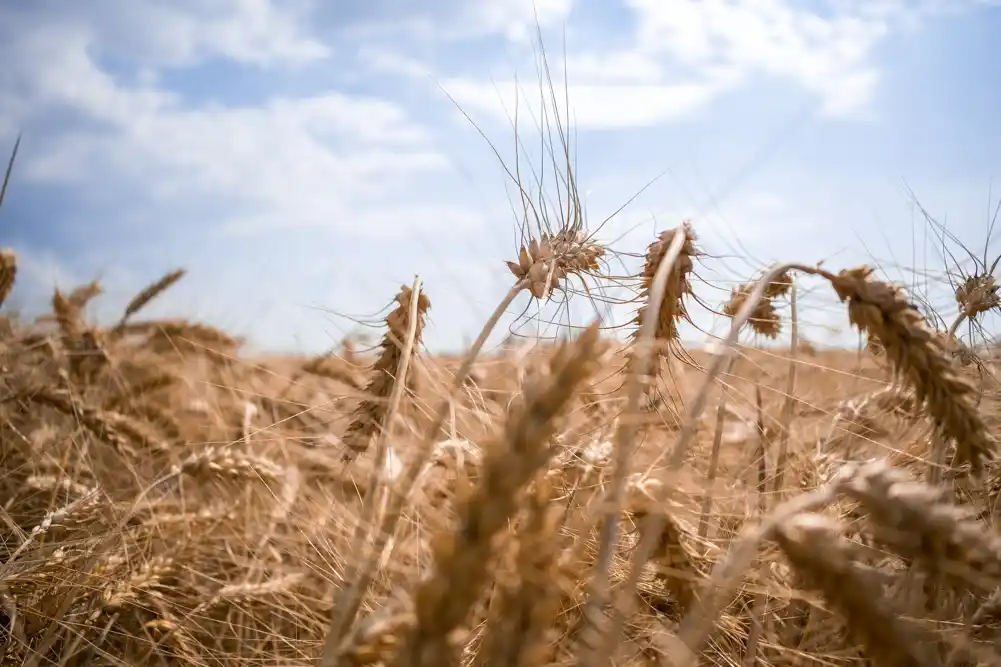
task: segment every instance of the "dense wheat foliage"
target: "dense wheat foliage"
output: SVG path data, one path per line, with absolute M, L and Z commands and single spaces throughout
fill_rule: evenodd
M 677 271 L 653 259 L 635 276 L 643 296 L 653 341 L 640 328 L 625 342 L 611 340 L 595 325 L 560 343 L 516 343 L 467 359 L 468 373 L 451 360 L 423 354 L 420 333 L 433 308 L 421 285 L 403 286 L 387 310 L 383 343 L 365 355 L 346 341 L 341 352 L 314 359 L 246 357 L 238 339 L 197 322 L 141 320 L 141 308 L 184 274 L 174 271 L 136 296 L 120 320 L 104 328 L 85 320 L 85 305 L 102 291 L 96 282 L 52 297 L 52 314 L 30 323 L 9 315 L 0 322 L 0 434 L 3 552 L 0 568 L 0 616 L 6 661 L 32 665 L 676 665 L 994 665 L 1001 657 L 1001 532 L 994 532 L 1001 480 L 993 449 L 1001 413 L 991 358 L 964 365 L 898 289 L 860 269 L 833 274 L 808 267 L 779 267 L 739 289 L 725 309 L 738 335 L 796 272 L 820 275 L 847 304 L 844 318 L 872 337 L 881 353 L 807 349 L 795 336 L 790 352 L 724 344 L 715 356 L 689 348 L 693 365 L 659 355 L 660 328 L 678 312 Z M 650 418 L 658 408 L 630 401 L 629 388 L 653 371 L 668 379 L 688 410 L 682 421 Z M 16 290 L 16 255 L 4 250 L 1 294 Z M 560 268 L 545 285 L 558 290 L 565 274 Z

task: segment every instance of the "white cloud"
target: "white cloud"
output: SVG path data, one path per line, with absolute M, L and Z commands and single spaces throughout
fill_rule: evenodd
M 553 84 L 554 99 L 561 115 L 561 124 L 566 124 L 564 101 L 570 99 L 570 124 L 579 129 L 608 129 L 653 126 L 688 116 L 707 104 L 727 82 L 724 81 L 706 81 L 694 83 L 642 84 L 623 83 L 571 84 L 571 95 L 567 95 L 566 86 Z M 485 113 L 501 121 L 514 120 L 516 110 L 523 121 L 536 125 L 546 112 L 553 123 L 552 102 L 544 103 L 549 110 L 545 112 L 539 98 L 539 91 L 526 90 L 523 85 L 513 79 L 494 83 L 458 78 L 441 81 L 442 88 L 469 114 Z M 547 90 L 544 94 L 549 97 L 551 93 Z
M 881 74 L 875 48 L 915 10 L 912 4 L 885 0 L 836 2 L 822 15 L 779 0 L 629 0 L 621 6 L 569 0 L 433 0 L 423 3 L 323 3 L 318 0 L 96 0 L 84 4 L 41 0 L 0 11 L 0 147 L 22 126 L 26 131 L 17 178 L 70 195 L 69 207 L 96 197 L 85 211 L 63 210 L 55 224 L 87 231 L 89 250 L 69 257 L 46 249 L 42 237 L 21 245 L 24 284 L 47 300 L 53 281 L 68 286 L 107 268 L 108 309 L 117 309 L 136 290 L 175 260 L 192 268 L 192 275 L 157 306 L 157 313 L 193 312 L 281 347 L 295 334 L 314 350 L 327 344 L 329 317 L 309 307 L 320 304 L 348 314 L 368 312 L 420 272 L 433 300 L 434 343 L 452 347 L 485 317 L 509 280 L 501 261 L 513 253 L 514 224 L 503 202 L 505 182 L 489 150 L 461 117 L 459 132 L 437 83 L 476 120 L 508 121 L 517 94 L 515 72 L 528 90 L 519 102 L 526 144 L 536 140 L 527 112 L 539 113 L 537 75 L 527 42 L 540 22 L 557 80 L 565 67 L 552 48 L 567 28 L 570 123 L 584 141 L 598 142 L 577 175 L 602 193 L 600 213 L 608 213 L 674 159 L 678 133 L 696 134 L 721 153 L 735 152 L 711 116 L 728 110 L 729 99 L 752 99 L 761 81 L 785 95 L 815 98 L 819 113 L 835 120 L 869 114 Z M 654 231 L 694 215 L 702 236 L 722 254 L 755 255 L 750 263 L 780 256 L 791 246 L 790 228 L 807 238 L 796 246 L 816 255 L 825 248 L 820 227 L 837 225 L 838 213 L 813 211 L 827 193 L 806 195 L 774 178 L 706 213 L 675 191 L 656 190 L 603 233 L 614 236 L 640 221 L 645 223 L 622 242 L 630 251 L 643 249 Z M 707 182 L 727 182 L 736 167 L 706 157 Z M 490 127 L 487 136 L 507 143 L 511 129 Z M 761 124 L 748 123 L 747 135 L 762 133 Z M 754 268 L 745 263 L 730 273 L 746 275 Z M 559 84 L 554 91 L 561 107 L 566 91 Z M 494 84 L 489 76 L 513 61 Z
M 85 32 L 90 43 L 108 54 L 137 60 L 149 66 L 183 67 L 196 63 L 207 56 L 221 56 L 234 61 L 258 66 L 299 65 L 326 57 L 331 53 L 331 47 L 308 34 L 308 14 L 313 2 L 296 0 L 140 0 L 93 0 L 85 4 L 68 4 L 54 0 L 38 0 L 30 17 L 39 17 L 26 26 L 34 32 L 45 32 L 57 23 Z
M 821 115 L 841 118 L 865 111 L 878 82 L 878 71 L 871 60 L 872 52 L 901 11 L 868 12 L 859 8 L 845 9 L 826 17 L 795 7 L 794 3 L 781 0 L 625 0 L 636 26 L 625 45 L 606 47 L 596 43 L 571 43 L 565 59 L 573 92 L 575 120 L 583 128 L 649 126 L 689 116 L 739 85 L 754 85 L 755 77 L 773 77 L 815 94 Z M 509 79 L 500 84 L 470 77 L 455 77 L 444 80 L 444 88 L 466 105 L 489 110 L 505 119 L 503 108 L 489 101 L 498 85 L 508 97 L 507 110 L 512 108 L 514 84 Z M 530 105 L 538 93 L 531 90 L 524 98 Z M 560 73 L 565 69 L 561 62 L 552 68 Z

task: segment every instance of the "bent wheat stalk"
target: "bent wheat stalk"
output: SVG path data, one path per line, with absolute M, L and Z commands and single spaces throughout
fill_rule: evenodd
M 331 626 L 326 637 L 320 663 L 320 667 L 332 667 L 336 664 L 338 647 L 352 626 L 365 594 L 374 577 L 377 565 L 385 548 L 394 534 L 405 504 L 409 498 L 435 440 L 445 423 L 452 398 L 461 388 L 484 344 L 500 319 L 517 296 L 531 285 L 529 279 L 522 279 L 513 285 L 486 322 L 479 335 L 467 352 L 448 389 L 436 409 L 431 423 L 425 432 L 414 454 L 403 471 L 395 486 L 391 488 L 383 520 L 372 542 L 372 548 L 360 558 L 362 566 L 353 581 L 347 581 L 335 601 Z
M 657 326 L 672 270 L 688 238 L 684 229 L 678 229 L 655 274 L 640 332 L 635 341 L 628 374 L 627 404 L 615 434 L 615 464 L 608 497 L 605 502 L 604 522 L 599 540 L 599 551 L 592 584 L 591 594 L 584 612 L 586 625 L 582 635 L 584 642 L 590 649 L 583 652 L 580 662 L 581 667 L 595 667 L 606 663 L 615 639 L 603 642 L 597 640 L 602 635 L 600 615 L 608 596 L 609 574 L 613 549 L 618 537 L 619 522 L 628 472 L 628 465 L 638 427 L 637 415 L 644 390 L 643 378 L 648 377 L 654 353 Z

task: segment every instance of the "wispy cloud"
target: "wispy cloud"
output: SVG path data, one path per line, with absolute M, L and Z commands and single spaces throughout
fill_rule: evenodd
M 959 236 L 983 243 L 988 188 L 998 149 L 991 125 L 999 99 L 981 83 L 1001 73 L 994 35 L 1001 21 L 983 2 L 716 0 L 533 0 L 325 3 L 314 0 L 103 0 L 74 4 L 41 0 L 0 6 L 0 147 L 24 132 L 20 163 L 0 225 L 23 259 L 18 301 L 29 309 L 44 301 L 53 285 L 106 276 L 109 312 L 164 269 L 188 265 L 192 274 L 157 309 L 197 315 L 236 328 L 262 347 L 322 349 L 350 322 L 331 313 L 371 313 L 420 272 L 434 301 L 429 344 L 453 348 L 478 325 L 507 280 L 502 260 L 514 253 L 516 232 L 507 178 L 479 130 L 509 162 L 514 156 L 513 114 L 518 110 L 522 146 L 537 159 L 540 81 L 537 29 L 543 37 L 556 99 L 565 104 L 591 220 L 599 222 L 659 174 L 660 178 L 601 232 L 637 251 L 655 231 L 691 215 L 715 256 L 714 280 L 732 280 L 777 257 L 819 259 L 853 246 L 842 258 L 865 259 L 864 247 L 909 264 L 939 263 L 915 230 L 902 180 L 909 181 L 933 212 L 961 218 Z

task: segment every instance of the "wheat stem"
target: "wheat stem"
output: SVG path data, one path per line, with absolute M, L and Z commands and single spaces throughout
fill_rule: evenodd
M 592 624 L 589 631 L 586 627 L 584 632 L 601 632 L 595 623 L 608 596 L 610 566 L 613 550 L 618 538 L 618 530 L 630 457 L 633 453 L 634 441 L 639 425 L 637 417 L 644 387 L 642 379 L 648 375 L 653 356 L 657 324 L 669 277 L 687 239 L 686 234 L 680 229 L 674 236 L 655 274 L 640 332 L 635 342 L 628 375 L 627 404 L 615 434 L 615 462 L 608 496 L 605 501 L 604 521 L 599 540 L 599 550 L 589 597 L 585 611 L 586 622 Z M 583 667 L 597 667 L 606 663 L 613 649 L 615 637 L 608 637 L 605 642 L 597 642 L 592 646 L 600 650 L 584 651 L 579 664 Z

